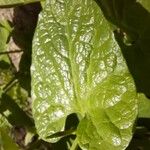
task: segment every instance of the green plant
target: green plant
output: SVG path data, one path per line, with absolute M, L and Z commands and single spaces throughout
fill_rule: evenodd
M 2 122 L 6 122 L 9 131 L 13 126 L 23 125 L 27 131 L 26 137 L 27 145 L 27 149 L 41 149 L 36 147 L 42 144 L 46 147 L 51 146 L 47 149 L 66 149 L 74 150 L 78 149 L 91 150 L 115 150 L 132 149 L 136 146 L 141 146 L 145 149 L 149 149 L 150 145 L 150 141 L 145 137 L 149 132 L 150 103 L 148 99 L 150 96 L 150 81 L 149 77 L 150 73 L 150 49 L 150 39 L 149 35 L 150 31 L 149 27 L 150 23 L 150 2 L 147 0 L 121 0 L 49 0 L 41 2 L 43 9 L 39 16 L 35 32 L 24 37 L 26 48 L 32 50 L 31 78 L 28 82 L 32 88 L 25 86 L 23 80 L 27 80 L 30 75 L 29 69 L 30 65 L 23 61 L 23 69 L 15 72 L 9 70 L 13 67 L 11 60 L 5 55 L 6 45 L 14 29 L 9 26 L 8 22 L 2 22 L 0 27 L 1 47 L 0 46 L 1 53 L 0 64 L 2 83 L 0 86 L 1 99 L 0 110 Z M 33 0 L 25 1 L 17 0 L 15 1 L 0 1 L 0 6 L 17 5 L 39 1 Z M 32 99 L 32 115 L 27 114 L 24 110 L 27 106 L 25 102 L 30 95 L 30 91 Z M 0 149 L 10 149 L 5 147 L 5 139 L 9 138 L 9 143 L 14 145 L 14 149 L 18 147 L 10 140 L 11 136 L 3 138 L 3 127 L 0 126 L 1 139 L 3 147 Z M 34 33 L 34 36 L 31 49 L 31 44 L 27 39 L 32 39 Z M 38 137 L 35 143 L 31 139 L 37 135 Z M 141 138 L 143 143 L 141 144 L 136 136 Z M 28 74 L 21 74 L 26 71 Z M 31 58 L 28 56 L 30 62 Z

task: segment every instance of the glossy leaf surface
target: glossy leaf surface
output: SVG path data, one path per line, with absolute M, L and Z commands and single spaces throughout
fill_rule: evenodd
M 59 138 L 54 138 L 46 139 L 46 137 L 58 132 L 63 131 L 65 126 L 65 122 L 68 115 L 74 113 L 78 115 L 80 122 L 76 132 L 78 143 L 81 148 L 91 150 L 100 150 L 109 149 L 107 150 L 125 149 L 131 139 L 133 126 L 137 113 L 136 91 L 134 85 L 134 84 L 122 55 L 120 49 L 115 40 L 113 33 L 103 15 L 98 5 L 92 0 L 58 0 L 47 1 L 46 6 L 40 16 L 36 32 L 33 43 L 33 57 L 31 70 L 32 72 L 32 96 L 34 100 L 33 105 L 33 113 L 37 130 L 40 137 L 51 142 L 55 142 L 59 140 Z

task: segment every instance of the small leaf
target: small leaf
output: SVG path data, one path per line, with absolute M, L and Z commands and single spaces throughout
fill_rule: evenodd
M 9 35 L 11 31 L 11 27 L 9 25 L 7 21 L 1 21 L 0 24 L 0 40 L 1 38 L 0 43 L 0 89 L 1 93 L 0 91 L 0 97 L 3 92 L 3 88 L 10 82 L 13 77 L 12 71 L 11 70 L 11 66 L 8 55 L 7 54 L 3 54 L 5 51 L 6 53 L 7 47 L 7 42 Z
M 15 150 L 19 150 L 19 149 L 15 143 L 10 136 L 10 125 L 4 116 L 0 115 L 0 149 L 3 150 L 10 150 L 8 149 Z
M 6 45 L 8 37 L 10 33 L 10 29 L 9 25 L 7 21 L 1 21 L 0 24 L 0 38 L 1 36 L 0 45 L 0 52 L 7 50 L 6 49 Z
M 10 150 L 8 149 L 15 150 L 19 150 L 19 148 L 17 146 L 8 134 L 9 134 L 7 130 L 4 128 L 0 128 L 0 149 L 3 150 Z
M 77 114 L 80 121 L 77 130 L 77 141 L 81 148 L 91 150 L 121 150 L 126 148 L 132 137 L 132 131 L 137 112 L 136 90 L 132 79 L 122 55 L 119 47 L 116 42 L 112 31 L 104 17 L 98 5 L 92 0 L 53 0 L 48 2 L 42 13 L 40 15 L 40 19 L 36 31 L 33 43 L 33 57 L 31 70 L 32 72 L 32 81 L 33 113 L 38 134 L 41 138 L 50 142 L 55 142 L 59 140 L 59 137 L 53 137 L 56 133 L 64 131 L 66 119 L 70 114 L 75 113 Z M 46 139 L 49 135 L 50 136 L 55 138 Z
M 140 94 L 138 96 L 139 108 L 138 117 L 145 118 L 150 118 L 150 100 L 149 99 L 144 96 L 146 95 Z
M 28 100 L 27 102 L 28 97 L 28 93 L 25 89 L 21 87 L 19 83 L 16 83 L 15 85 L 11 87 L 7 93 L 18 105 L 18 106 L 24 110 L 24 109 L 28 109 L 29 105 L 28 107 Z

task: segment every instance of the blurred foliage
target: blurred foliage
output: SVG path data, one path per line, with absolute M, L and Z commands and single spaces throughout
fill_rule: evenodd
M 0 115 L 0 149 L 3 150 L 10 150 L 11 147 L 11 150 L 17 150 L 19 149 L 12 139 L 10 133 L 11 133 L 10 130 L 10 126 L 8 122 L 7 121 L 4 116 Z
M 22 87 L 18 79 L 18 77 L 14 67 L 10 59 L 9 54 L 12 52 L 7 51 L 8 47 L 8 43 L 13 30 L 10 26 L 8 21 L 1 21 L 0 24 L 0 38 L 1 36 L 0 45 L 0 115 L 1 119 L 0 121 L 2 122 L 0 128 L 0 149 L 4 150 L 8 150 L 10 149 L 14 150 L 18 149 L 14 143 L 14 141 L 10 138 L 14 137 L 10 135 L 12 128 L 18 126 L 27 128 L 27 132 L 33 132 L 34 134 L 35 130 L 34 123 L 32 119 L 28 114 L 29 114 L 29 110 L 27 108 L 29 102 L 27 101 L 28 97 L 29 94 L 27 90 Z

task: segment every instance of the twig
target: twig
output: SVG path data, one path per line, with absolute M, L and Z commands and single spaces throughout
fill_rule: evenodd
M 8 54 L 12 53 L 16 53 L 23 52 L 22 50 L 14 50 L 16 51 L 12 51 L 0 52 L 0 55 Z
M 4 93 L 5 93 L 11 89 L 17 82 L 18 84 L 18 80 L 15 78 L 13 78 L 3 89 Z
M 76 138 L 73 143 L 70 149 L 71 150 L 77 150 L 78 144 L 78 139 Z

